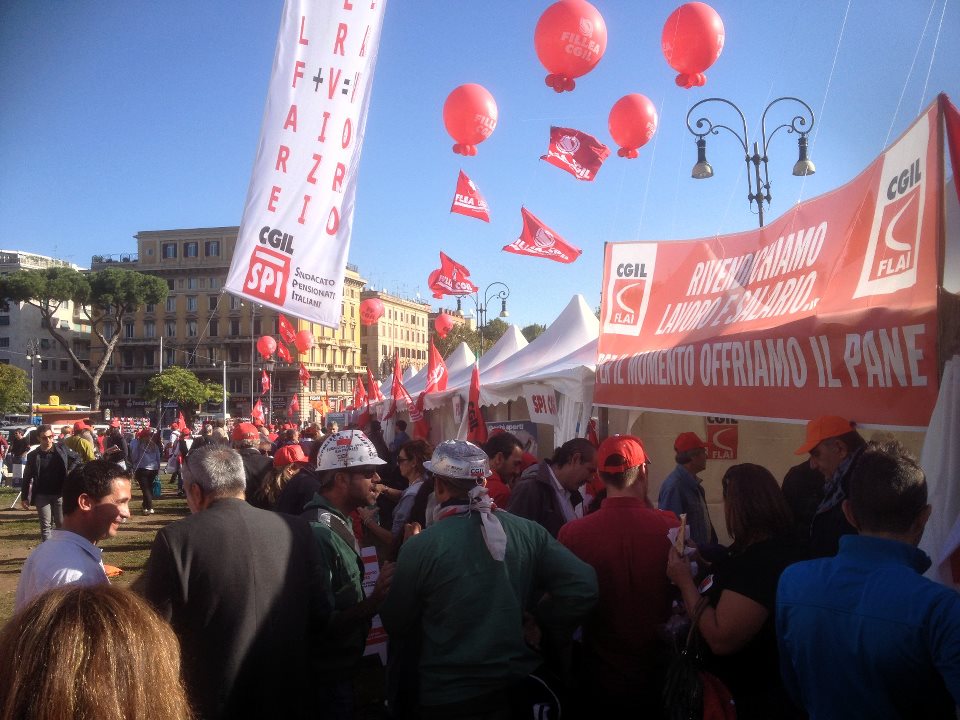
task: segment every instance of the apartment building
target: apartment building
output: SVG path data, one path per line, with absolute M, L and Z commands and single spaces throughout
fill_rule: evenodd
M 417 300 L 404 299 L 379 290 L 363 290 L 361 294 L 361 301 L 373 298 L 380 300 L 384 306 L 384 314 L 374 325 L 360 327 L 361 359 L 380 380 L 393 373 L 395 353 L 399 351 L 401 367 L 405 370 L 410 366 L 417 370 L 427 364 L 430 328 L 429 322 L 430 304 Z

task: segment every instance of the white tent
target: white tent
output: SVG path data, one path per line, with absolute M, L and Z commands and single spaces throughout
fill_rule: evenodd
M 416 372 L 411 365 L 406 368 L 403 372 L 402 377 L 402 381 L 406 384 L 409 380 L 415 376 Z

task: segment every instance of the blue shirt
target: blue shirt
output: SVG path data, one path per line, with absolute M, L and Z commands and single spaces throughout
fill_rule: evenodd
M 711 522 L 704 492 L 697 477 L 681 465 L 677 465 L 661 486 L 658 502 L 659 509 L 671 511 L 678 515 L 686 513 L 689 536 L 698 546 L 718 542 Z
M 782 676 L 787 689 L 806 709 L 811 720 L 827 718 L 954 718 L 954 704 L 960 701 L 960 594 L 921 576 L 931 563 L 925 553 L 908 544 L 875 537 L 847 535 L 841 538 L 838 556 L 798 563 L 787 568 L 779 581 L 776 605 L 776 621 Z

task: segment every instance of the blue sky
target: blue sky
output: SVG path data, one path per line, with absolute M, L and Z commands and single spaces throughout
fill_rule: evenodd
M 599 304 L 604 241 L 690 239 L 754 228 L 757 218 L 748 212 L 742 154 L 732 136 L 713 137 L 707 149 L 716 177 L 705 182 L 690 179 L 696 146 L 683 121 L 691 104 L 710 96 L 729 98 L 743 109 L 753 133 L 765 104 L 782 95 L 800 96 L 818 113 L 811 152 L 818 174 L 802 180 L 789 174 L 796 159 L 796 138 L 779 133 L 769 149 L 774 219 L 796 201 L 829 191 L 853 178 L 942 91 L 960 99 L 960 3 L 941 0 L 811 0 L 791 3 L 726 0 L 711 3 L 725 22 L 726 46 L 703 88 L 679 89 L 660 51 L 660 29 L 677 2 L 596 1 L 608 27 L 608 51 L 593 72 L 579 79 L 575 92 L 558 95 L 545 86 L 532 41 L 536 20 L 550 2 L 388 0 L 361 165 L 351 259 L 374 285 L 405 295 L 431 298 L 425 283 L 442 249 L 469 268 L 478 286 L 502 280 L 511 287 L 510 318 L 519 325 L 550 322 L 577 291 L 593 306 Z M 47 0 L 3 0 L 0 11 L 0 247 L 58 256 L 88 267 L 91 255 L 134 251 L 136 231 L 239 224 L 254 157 L 283 2 L 279 0 L 196 0 L 71 2 Z M 606 119 L 613 102 L 632 91 L 650 96 L 660 112 L 659 132 L 636 160 L 608 159 L 594 183 L 584 183 L 541 161 L 551 124 L 579 128 L 612 146 Z M 451 89 L 465 82 L 483 83 L 499 102 L 499 125 L 474 158 L 455 156 L 442 123 L 442 103 Z M 522 204 L 584 252 L 572 266 L 500 252 L 520 232 Z M 491 224 L 448 213 L 460 168 L 474 180 L 491 205 Z

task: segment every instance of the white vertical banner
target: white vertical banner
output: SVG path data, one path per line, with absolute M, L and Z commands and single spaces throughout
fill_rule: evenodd
M 279 33 L 260 139 L 236 245 L 225 290 L 264 305 L 330 327 L 339 327 L 344 273 L 348 256 L 362 143 L 386 0 L 286 0 Z

